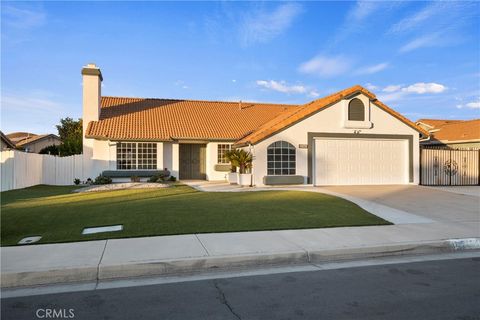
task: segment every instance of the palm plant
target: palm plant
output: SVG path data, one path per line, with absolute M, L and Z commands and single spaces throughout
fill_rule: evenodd
M 246 151 L 242 149 L 235 150 L 236 154 L 236 160 L 238 163 L 239 170 L 241 175 L 242 174 L 247 173 L 247 169 L 248 171 L 252 166 L 252 164 L 253 158 L 251 153 Z
M 234 149 L 227 151 L 224 153 L 224 157 L 231 165 L 231 172 L 234 173 L 237 171 L 237 167 L 239 166 L 236 155 L 236 150 L 232 150 Z
M 242 149 L 234 149 L 236 150 L 232 150 L 225 152 L 225 159 L 230 162 L 231 166 L 231 170 L 232 172 L 236 172 L 236 168 L 239 168 L 239 173 L 242 174 L 246 173 L 246 171 L 250 169 L 252 165 L 252 161 L 253 159 L 251 153 L 246 151 Z

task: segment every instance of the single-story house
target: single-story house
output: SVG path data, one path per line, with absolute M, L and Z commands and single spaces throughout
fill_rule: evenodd
M 457 148 L 480 149 L 480 119 L 464 120 L 453 120 L 431 119 L 420 119 L 415 123 L 430 133 L 430 139 L 421 142 L 422 145 L 431 146 L 446 147 L 455 149 Z
M 17 149 L 32 153 L 39 153 L 43 149 L 49 146 L 56 145 L 60 145 L 62 142 L 58 136 L 54 134 L 40 134 L 40 135 L 28 132 L 15 132 L 6 135 L 15 145 Z
M 248 102 L 233 102 L 116 97 L 102 97 L 101 92 L 102 73 L 96 65 L 90 64 L 82 68 L 83 82 L 83 110 L 84 132 L 83 147 L 85 172 L 90 172 L 92 177 L 104 171 L 136 171 L 162 169 L 167 168 L 174 176 L 185 179 L 225 180 L 230 167 L 223 157 L 224 152 L 233 148 L 242 148 L 253 153 L 252 179 L 254 185 L 279 184 L 348 185 L 377 184 L 419 184 L 419 141 L 428 137 L 428 132 L 379 101 L 373 93 L 360 86 L 354 86 L 303 105 L 294 105 Z
M 0 147 L 2 148 L 0 150 L 2 151 L 4 150 L 15 149 L 15 144 L 1 131 L 0 130 L 1 143 Z

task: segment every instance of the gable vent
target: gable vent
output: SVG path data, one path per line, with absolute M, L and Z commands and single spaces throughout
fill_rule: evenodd
M 364 121 L 365 119 L 365 107 L 363 103 L 360 99 L 356 98 L 350 101 L 348 107 L 348 120 L 351 121 Z

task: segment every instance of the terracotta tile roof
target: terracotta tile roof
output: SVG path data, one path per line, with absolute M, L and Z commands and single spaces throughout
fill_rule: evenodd
M 0 136 L 1 138 L 4 142 L 9 148 L 13 149 L 15 148 L 15 144 L 1 131 L 0 132 Z
M 318 99 L 304 105 L 299 108 L 294 109 L 284 113 L 266 123 L 254 132 L 237 141 L 236 145 L 239 146 L 257 143 L 279 131 L 313 114 L 338 102 L 344 98 L 358 93 L 362 93 L 369 97 L 373 102 L 376 105 L 401 121 L 418 131 L 425 137 L 429 136 L 428 132 L 415 124 L 395 111 L 391 109 L 380 101 L 376 100 L 376 96 L 366 89 L 358 85 L 357 85 L 338 92 L 323 98 Z
M 435 125 L 431 133 L 431 142 L 439 141 L 444 142 L 461 141 L 480 140 L 480 119 L 466 120 L 467 121 L 457 120 L 431 120 L 428 122 L 424 122 L 425 119 L 416 121 L 430 124 L 434 124 Z
M 32 137 L 37 136 L 36 134 L 28 132 L 14 132 L 6 135 L 12 142 L 17 143 L 25 139 Z
M 100 119 L 89 123 L 87 129 L 86 136 L 90 138 L 118 140 L 132 140 L 169 141 L 179 139 L 224 140 L 235 141 L 255 130 L 263 124 L 284 112 L 298 108 L 298 106 L 290 105 L 246 102 L 229 102 L 186 100 L 152 99 L 112 97 L 102 97 Z
M 444 125 L 458 122 L 462 122 L 462 120 L 451 120 L 433 119 L 420 119 L 415 123 L 422 123 L 427 125 L 433 128 L 437 128 Z
M 37 135 L 31 136 L 28 138 L 24 139 L 17 143 L 16 144 L 17 147 L 21 147 L 37 141 L 41 140 L 45 138 L 52 137 L 56 138 L 59 140 L 61 139 L 57 136 L 53 134 L 44 134 L 42 135 Z

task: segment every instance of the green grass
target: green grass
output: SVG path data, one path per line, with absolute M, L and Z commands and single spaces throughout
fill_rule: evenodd
M 196 233 L 311 228 L 346 226 L 380 225 L 388 222 L 371 214 L 352 203 L 343 199 L 318 193 L 295 191 L 272 191 L 229 193 L 207 193 L 197 191 L 188 186 L 180 185 L 163 189 L 147 189 L 123 190 L 88 193 L 70 193 L 78 187 L 73 186 L 63 187 L 42 185 L 19 190 L 8 191 L 1 193 L 1 246 L 14 245 L 23 237 L 37 235 L 43 236 L 39 243 L 50 243 L 115 238 Z M 114 225 L 123 223 L 124 231 L 89 235 L 80 235 L 84 227 Z

